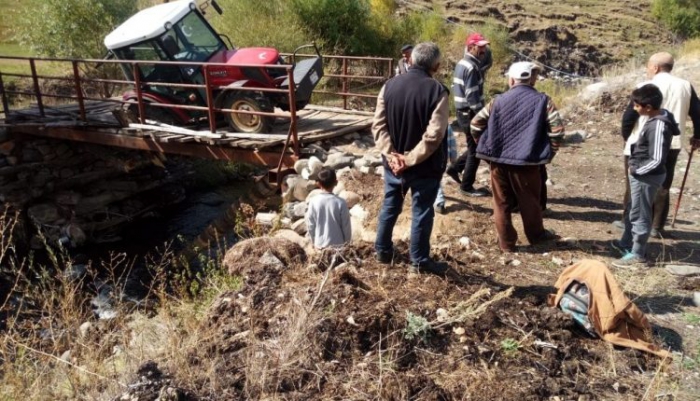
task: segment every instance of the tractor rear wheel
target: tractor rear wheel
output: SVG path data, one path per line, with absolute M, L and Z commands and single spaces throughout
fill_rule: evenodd
M 225 115 L 228 123 L 234 131 L 245 133 L 266 133 L 271 131 L 274 121 L 274 117 L 251 114 L 236 113 L 230 112 Z M 224 103 L 224 108 L 226 109 L 256 112 L 273 112 L 272 107 L 257 100 L 249 95 L 243 94 L 235 94 L 228 97 Z

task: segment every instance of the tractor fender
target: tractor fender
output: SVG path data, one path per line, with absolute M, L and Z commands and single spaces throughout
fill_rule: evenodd
M 260 92 L 246 91 L 232 91 L 227 89 L 238 88 L 254 88 L 263 87 L 258 82 L 251 80 L 238 80 L 228 85 L 221 90 L 215 98 L 214 103 L 218 109 L 219 108 L 223 107 L 223 103 L 226 98 L 232 93 L 246 93 L 250 94 L 255 97 L 260 96 Z
M 157 103 L 170 104 L 172 103 L 166 97 L 160 96 L 156 94 L 148 92 L 142 92 L 142 99 L 144 104 L 151 103 Z M 189 116 L 184 110 L 176 108 L 164 108 L 171 113 L 177 116 L 177 118 L 183 122 L 186 122 L 190 120 Z M 123 101 L 137 101 L 138 97 L 136 91 L 132 90 L 124 92 L 123 97 Z

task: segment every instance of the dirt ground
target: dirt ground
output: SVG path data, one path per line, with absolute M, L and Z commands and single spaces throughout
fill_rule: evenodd
M 559 273 L 574 261 L 589 257 L 607 262 L 614 260 L 607 243 L 620 234 L 609 224 L 620 216 L 623 187 L 621 141 L 617 136 L 618 110 L 611 109 L 616 101 L 568 111 L 568 132 L 579 130 L 586 140 L 567 143 L 550 167 L 549 210 L 544 224 L 562 237 L 557 241 L 531 248 L 524 242 L 517 253 L 504 254 L 498 249 L 492 221 L 490 199 L 465 199 L 448 179 L 443 181 L 448 200 L 446 215 L 437 215 L 432 244 L 435 257 L 447 261 L 458 275 L 448 278 L 409 274 L 406 236 L 411 222 L 407 204 L 395 231 L 398 253 L 392 265 L 376 264 L 372 244 L 360 241 L 338 255 L 341 266 L 325 271 L 312 260 L 280 266 L 265 266 L 254 262 L 236 264 L 234 273 L 243 276 L 242 289 L 221 294 L 207 312 L 198 346 L 188 351 L 189 370 L 209 372 L 177 387 L 183 399 L 469 400 L 697 400 L 700 395 L 700 339 L 698 324 L 699 308 L 692 306 L 692 291 L 700 291 L 700 280 L 674 278 L 662 268 L 668 262 L 700 264 L 697 246 L 700 232 L 696 219 L 700 213 L 700 175 L 695 167 L 689 176 L 676 227 L 668 230 L 668 238 L 652 241 L 650 253 L 656 264 L 645 271 L 612 270 L 631 299 L 646 313 L 653 326 L 653 342 L 673 351 L 673 362 L 635 350 L 615 348 L 582 332 L 567 315 L 545 304 Z M 358 192 L 369 215 L 366 230 L 373 231 L 382 196 L 382 181 L 378 176 L 356 174 L 346 180 L 346 188 Z M 684 154 L 678 164 L 678 184 L 688 156 Z M 482 167 L 478 180 L 487 185 L 487 174 Z M 470 238 L 470 246 L 459 245 L 462 237 Z M 165 374 L 169 383 L 179 383 Z

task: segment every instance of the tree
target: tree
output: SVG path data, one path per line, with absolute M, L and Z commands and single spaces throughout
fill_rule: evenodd
M 137 11 L 137 0 L 31 0 L 29 5 L 19 8 L 14 31 L 16 38 L 21 44 L 29 46 L 33 51 L 42 56 L 53 57 L 80 58 L 100 58 L 106 54 L 106 50 L 103 44 L 104 37 L 121 23 Z

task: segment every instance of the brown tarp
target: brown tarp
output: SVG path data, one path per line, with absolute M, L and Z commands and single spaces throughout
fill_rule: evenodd
M 613 275 L 604 263 L 594 260 L 583 260 L 563 270 L 555 285 L 559 292 L 549 296 L 548 302 L 549 306 L 557 306 L 567 288 L 574 280 L 585 284 L 590 292 L 590 301 L 588 317 L 596 332 L 604 340 L 616 345 L 637 349 L 655 354 L 662 357 L 671 357 L 669 352 L 660 348 L 649 341 L 651 337 L 651 328 L 647 319 L 641 310 L 626 297 Z

